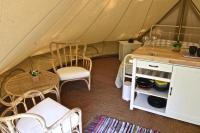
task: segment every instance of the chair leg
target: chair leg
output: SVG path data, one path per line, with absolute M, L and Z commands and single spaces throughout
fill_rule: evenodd
M 78 110 L 79 120 L 79 132 L 82 133 L 82 129 L 83 131 L 82 126 L 82 114 L 81 109 L 79 112 Z
M 89 76 L 88 79 L 84 78 L 83 79 L 69 80 L 63 81 L 60 86 L 60 89 L 59 90 L 61 95 L 62 86 L 66 83 L 72 81 L 81 80 L 85 81 L 88 87 L 89 92 L 91 89 L 91 76 Z
M 83 121 L 79 122 L 79 132 L 82 133 L 82 122 Z
M 60 84 L 60 88 L 59 91 L 60 89 L 60 93 L 61 95 L 62 86 L 66 83 L 70 81 L 65 80 L 67 81 L 62 81 L 61 86 Z
M 88 81 L 88 88 L 90 92 L 91 89 L 91 76 L 89 76 Z
M 61 99 L 60 98 L 60 92 L 59 87 L 55 86 L 56 92 L 57 101 L 60 103 Z

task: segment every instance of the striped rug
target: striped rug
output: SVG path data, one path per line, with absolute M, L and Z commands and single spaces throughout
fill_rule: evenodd
M 113 118 L 103 115 L 96 117 L 88 126 L 85 130 L 85 133 L 159 133 L 159 132 L 154 130 L 145 128 L 132 124 L 128 122 L 126 122 Z

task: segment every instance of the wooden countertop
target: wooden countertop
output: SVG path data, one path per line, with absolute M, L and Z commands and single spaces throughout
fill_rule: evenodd
M 185 57 L 183 56 L 188 54 L 187 53 L 186 51 L 176 52 L 172 51 L 171 48 L 163 47 L 150 47 L 144 46 L 146 47 L 141 47 L 134 51 L 133 53 L 133 57 L 136 58 L 149 60 L 162 62 L 164 63 L 168 63 L 184 65 L 196 67 L 200 67 L 200 57 L 196 58 L 189 57 Z

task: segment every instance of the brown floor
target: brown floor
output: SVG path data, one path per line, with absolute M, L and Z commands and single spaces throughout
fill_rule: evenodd
M 161 116 L 150 113 L 140 110 L 135 109 L 132 111 L 129 110 L 129 103 L 122 100 L 121 97 L 121 90 L 116 88 L 114 83 L 120 62 L 119 62 L 117 57 L 109 57 L 105 58 L 93 59 L 92 83 L 92 88 L 90 92 L 87 89 L 86 85 L 81 81 L 79 81 L 68 83 L 62 88 L 61 98 L 62 104 L 70 108 L 78 107 L 82 109 L 83 115 L 83 126 L 85 127 L 89 121 L 91 121 L 95 116 L 103 114 L 136 124 L 148 128 L 152 128 L 159 131 L 163 133 L 200 133 L 200 126 L 198 126 Z

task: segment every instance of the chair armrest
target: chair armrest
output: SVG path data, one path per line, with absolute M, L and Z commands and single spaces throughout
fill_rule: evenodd
M 11 114 L 9 113 L 16 115 L 14 114 L 18 114 L 17 106 L 16 105 L 16 101 L 11 101 L 10 103 L 8 102 L 3 101 L 5 100 L 0 99 L 0 103 L 1 103 L 5 106 L 7 106 L 7 108 L 2 112 L 1 117 L 3 117 L 9 115 Z
M 0 99 L 0 103 L 4 105 L 5 106 L 12 106 L 12 101 L 10 96 L 8 95 L 6 95 L 1 98 Z M 10 100 L 10 102 L 5 101 L 6 98 L 9 98 Z
M 54 129 L 57 127 L 62 126 L 63 122 L 67 119 L 71 120 L 68 118 L 71 118 L 69 117 L 75 114 L 78 115 L 78 125 L 76 126 L 79 126 L 79 129 L 82 130 L 82 113 L 80 108 L 74 108 L 70 110 L 63 116 L 63 117 L 58 120 L 52 125 L 49 127 L 48 128 L 49 130 Z M 71 127 L 74 128 L 76 127 Z
M 52 65 L 53 70 L 57 75 L 57 69 L 55 63 L 55 59 L 51 58 L 52 59 L 49 59 Z

